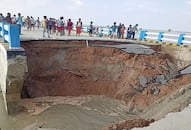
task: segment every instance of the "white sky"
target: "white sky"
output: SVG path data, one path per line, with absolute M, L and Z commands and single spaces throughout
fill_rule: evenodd
M 78 18 L 82 18 L 83 24 L 89 24 L 90 21 L 94 21 L 94 25 L 112 25 L 114 21 L 118 23 L 120 22 L 125 24 L 126 26 L 130 24 L 134 25 L 134 24 L 138 23 L 140 28 L 151 29 L 171 29 L 175 31 L 187 31 L 191 32 L 191 0 L 0 0 L 0 12 L 6 15 L 7 12 L 10 12 L 12 14 L 16 14 L 19 12 L 24 16 L 31 16 L 38 17 L 42 18 L 43 15 L 50 17 L 58 18 L 63 15 L 65 19 L 71 18 L 74 23 L 76 22 Z

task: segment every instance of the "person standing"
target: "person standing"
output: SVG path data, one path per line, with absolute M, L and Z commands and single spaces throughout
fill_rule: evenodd
M 21 18 L 21 13 L 18 13 L 18 15 L 16 19 L 16 23 L 19 27 L 19 33 L 21 36 L 21 26 L 23 25 L 22 16 Z
M 3 21 L 4 19 L 4 17 L 2 13 L 0 13 L 0 21 Z
M 116 22 L 114 22 L 113 26 L 111 28 L 111 34 L 110 38 L 116 38 L 117 36 L 117 29 Z
M 17 22 L 15 13 L 11 19 L 12 23 L 12 24 L 16 24 Z
M 37 26 L 38 30 L 40 26 L 40 18 L 38 17 L 36 21 Z
M 43 37 L 45 37 L 45 32 L 47 32 L 48 36 L 49 39 L 50 37 L 48 27 L 48 21 L 46 16 L 44 16 L 42 21 L 43 33 Z
M 20 16 L 22 17 L 22 22 L 23 22 L 22 26 L 25 27 L 26 27 L 26 18 L 24 16 Z
M 89 36 L 92 36 L 93 34 L 93 21 L 90 22 L 89 32 Z
M 27 16 L 26 21 L 27 30 L 31 30 L 31 21 L 29 16 Z
M 121 27 L 120 31 L 121 33 L 121 37 L 123 40 L 124 36 L 125 30 L 126 29 L 124 24 L 122 24 Z
M 82 27 L 82 22 L 80 17 L 78 21 L 77 20 L 76 29 L 76 37 L 77 35 L 80 36 Z
M 73 23 L 70 18 L 67 23 L 68 35 L 69 36 L 70 36 L 72 28 L 73 28 Z
M 48 28 L 49 34 L 52 34 L 53 25 L 53 21 L 52 18 L 49 18 L 48 22 L 48 26 L 47 24 Z
M 121 28 L 122 26 L 120 22 L 119 25 L 117 28 L 117 38 L 120 38 L 121 36 Z
M 138 27 L 137 29 L 138 25 L 137 23 L 134 27 L 133 25 L 132 32 L 132 38 L 133 40 L 135 36 L 135 32 L 138 32 Z
M 125 38 L 130 39 L 131 38 L 133 31 L 133 30 L 131 23 L 127 29 L 127 37 Z
M 99 28 L 98 25 L 95 29 L 96 36 L 99 36 Z
M 64 17 L 59 17 L 61 18 L 57 20 L 57 31 L 56 35 L 58 35 L 59 32 L 61 37 L 63 34 L 64 36 L 64 19 L 63 21 Z
M 7 13 L 7 15 L 4 20 L 5 21 L 9 23 L 10 24 L 12 24 L 11 13 Z
M 35 25 L 35 21 L 33 17 L 31 15 L 30 19 L 31 23 L 31 29 L 33 29 L 34 31 Z

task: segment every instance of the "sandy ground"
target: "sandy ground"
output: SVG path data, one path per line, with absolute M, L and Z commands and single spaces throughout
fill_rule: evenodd
M 36 130 L 37 126 L 43 124 L 43 128 L 38 128 L 37 130 L 63 130 L 72 130 L 74 129 L 78 130 L 78 128 L 82 130 L 100 130 L 102 125 L 103 126 L 114 121 L 114 122 L 119 121 L 123 119 L 128 116 L 124 114 L 125 109 L 126 109 L 122 102 L 114 101 L 110 101 L 112 100 L 102 97 L 94 97 L 85 96 L 83 97 L 45 97 L 33 99 L 33 100 L 29 99 L 23 100 L 22 103 L 27 109 L 28 114 L 26 115 L 22 113 L 18 115 L 14 116 L 7 116 L 3 111 L 3 106 L 1 103 L 0 123 L 0 127 L 4 129 L 1 130 Z M 172 113 L 169 114 L 164 118 L 149 125 L 149 127 L 131 129 L 134 130 L 189 130 L 191 127 L 191 105 L 180 112 Z M 24 129 L 23 126 L 27 126 Z M 62 122 L 59 121 L 62 120 Z M 30 129 L 33 128 L 35 129 Z
M 191 103 L 189 106 L 180 112 L 172 113 L 169 114 L 164 118 L 158 121 L 151 124 L 150 125 L 149 127 L 141 128 L 135 128 L 131 130 L 190 130 L 191 128 Z
M 22 100 L 22 104 L 28 109 L 24 109 L 25 113 L 21 112 L 20 114 L 8 116 L 4 113 L 4 111 L 0 109 L 0 126 L 1 130 L 99 130 L 106 125 L 109 124 L 130 118 L 132 118 L 136 115 L 133 115 L 126 113 L 126 107 L 124 102 L 110 98 L 102 96 L 84 96 L 80 97 L 46 97 L 31 99 Z M 4 108 L 3 107 L 2 98 L 0 98 L 0 107 Z M 43 129 L 37 128 L 42 124 Z

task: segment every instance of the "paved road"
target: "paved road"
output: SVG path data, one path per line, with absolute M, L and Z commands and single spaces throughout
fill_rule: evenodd
M 88 34 L 89 33 L 82 33 L 81 36 L 76 36 L 75 32 L 73 31 L 72 30 L 71 36 L 68 36 L 66 32 L 66 35 L 61 36 L 57 35 L 54 33 L 50 35 L 50 38 L 48 38 L 47 33 L 45 37 L 43 37 L 43 32 L 42 28 L 33 30 L 30 31 L 25 28 L 22 28 L 22 34 L 24 35 L 21 35 L 21 41 L 24 40 L 42 40 L 46 39 L 59 40 L 68 40 L 66 39 L 73 40 L 95 40 L 112 41 L 128 42 L 137 43 L 141 41 L 132 40 L 128 39 L 121 39 L 106 37 L 108 36 L 99 37 L 95 35 L 94 34 L 91 38 Z M 138 34 L 134 37 L 137 38 L 138 38 Z M 145 42 L 141 42 L 146 44 L 148 43 Z
M 95 44 L 90 46 L 99 46 L 103 47 L 116 48 L 120 49 L 129 53 L 142 54 L 152 54 L 156 52 L 148 46 L 144 46 L 148 44 L 148 43 L 144 42 L 136 41 L 138 40 L 124 39 L 116 39 L 108 37 L 99 37 L 95 35 L 91 37 L 86 33 L 82 33 L 82 35 L 80 36 L 76 36 L 75 32 L 73 31 L 71 35 L 72 36 L 68 36 L 67 34 L 63 36 L 57 36 L 55 33 L 50 35 L 50 37 L 49 39 L 46 34 L 46 37 L 43 37 L 42 32 L 43 32 L 42 29 L 30 30 L 32 31 L 30 31 L 25 28 L 23 28 L 22 31 L 23 35 L 21 35 L 21 41 L 36 40 L 47 40 L 45 39 L 54 40 L 89 40 L 93 40 L 110 41 L 117 41 L 125 44 L 114 45 Z M 132 43 L 130 44 L 126 44 L 127 43 Z M 156 45 L 157 44 L 152 44 L 152 45 Z M 151 45 L 150 43 L 149 44 Z
M 191 105 L 190 105 L 181 112 L 171 113 L 166 116 L 166 118 L 159 120 L 160 121 L 155 122 L 148 127 L 144 128 L 136 128 L 132 130 L 191 130 Z

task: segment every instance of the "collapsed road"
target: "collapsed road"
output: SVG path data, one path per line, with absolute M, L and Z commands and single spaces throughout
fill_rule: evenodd
M 190 100 L 191 74 L 184 68 L 180 69 L 174 57 L 167 53 L 161 51 L 161 45 L 153 45 L 129 43 L 127 44 L 111 41 L 71 40 L 30 40 L 21 42 L 26 54 L 28 71 L 25 76 L 23 87 L 21 91 L 22 99 L 21 104 L 24 108 L 24 111 L 36 115 L 29 121 L 19 126 L 18 129 L 33 126 L 37 127 L 45 121 L 41 127 L 47 128 L 73 130 L 71 129 L 96 130 L 100 129 L 107 130 L 117 130 L 148 126 L 151 122 L 163 118 L 167 113 L 180 110 L 188 105 Z M 38 120 L 37 126 L 33 121 Z

